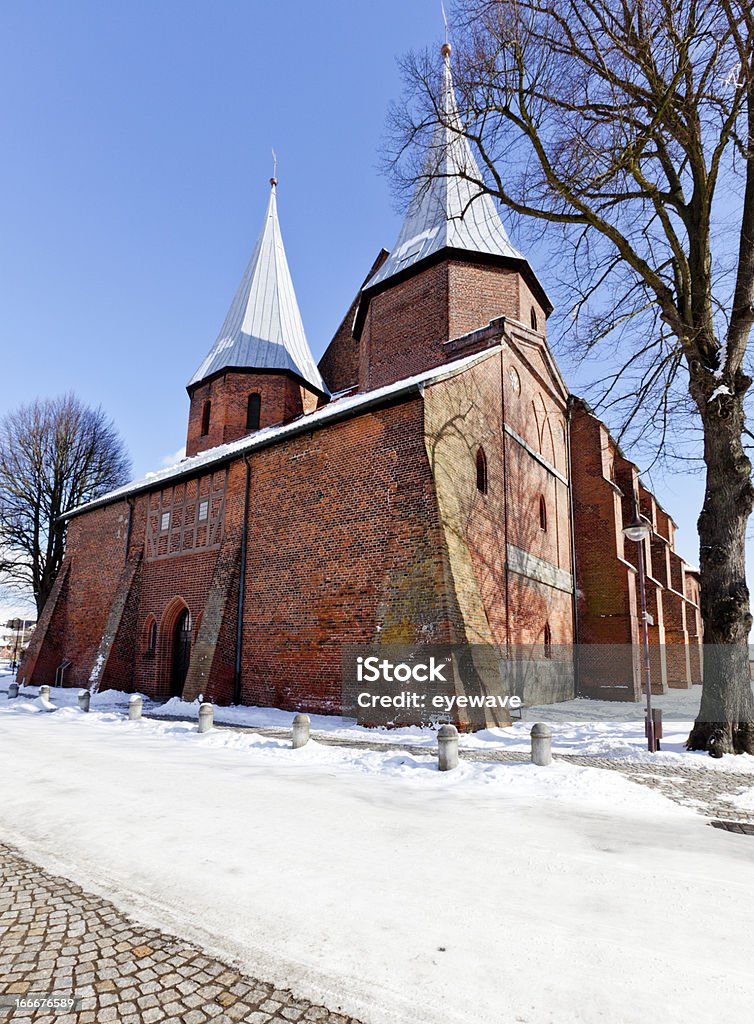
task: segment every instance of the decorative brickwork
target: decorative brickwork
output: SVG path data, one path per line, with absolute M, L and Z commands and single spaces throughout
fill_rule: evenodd
M 201 549 L 211 550 L 220 548 L 223 536 L 225 495 L 227 480 L 227 469 L 192 480 L 182 481 L 169 488 L 150 494 L 146 536 L 146 557 L 148 561 L 174 557 L 178 554 Z

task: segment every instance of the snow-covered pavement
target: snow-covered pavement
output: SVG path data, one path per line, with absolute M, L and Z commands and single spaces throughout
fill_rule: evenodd
M 511 727 L 485 730 L 460 736 L 460 746 L 468 751 L 530 752 L 530 728 L 534 722 L 548 722 L 553 728 L 553 751 L 557 753 L 636 761 L 651 764 L 691 766 L 711 771 L 731 771 L 754 774 L 754 757 L 727 755 L 720 760 L 711 758 L 703 751 L 687 752 L 685 743 L 699 708 L 700 687 L 689 690 L 673 690 L 652 700 L 664 712 L 664 730 L 661 753 L 647 753 L 644 729 L 644 703 L 611 702 L 583 699 L 526 708 L 522 720 L 514 722 Z M 351 720 L 331 716 L 311 715 L 311 731 L 336 739 L 391 744 L 400 743 L 413 748 L 430 747 L 436 745 L 436 732 L 426 728 L 368 729 L 358 726 Z M 295 713 L 271 708 L 235 706 L 215 708 L 215 723 L 263 729 L 290 729 Z M 164 704 L 151 706 L 150 713 L 196 721 L 199 702 L 188 703 L 175 698 Z M 57 690 L 55 701 L 76 705 L 75 691 Z M 124 702 L 128 698 L 102 693 L 95 699 Z
M 442 775 L 426 753 L 334 748 L 314 742 L 296 752 L 275 738 L 221 730 L 199 737 L 194 722 L 123 721 L 124 696 L 99 694 L 88 716 L 69 706 L 47 714 L 34 699 L 8 702 L 0 693 L 0 840 L 135 914 L 235 960 L 247 971 L 327 1005 L 336 1002 L 365 1021 L 452 1024 L 684 1021 L 722 1013 L 746 1020 L 754 993 L 750 941 L 754 842 L 712 829 L 699 816 L 614 773 L 558 762 L 550 767 L 470 763 Z M 530 721 L 499 742 L 524 742 Z

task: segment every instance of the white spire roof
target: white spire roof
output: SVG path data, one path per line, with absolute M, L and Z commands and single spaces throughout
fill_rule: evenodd
M 422 180 L 411 201 L 396 244 L 388 259 L 367 284 L 368 289 L 446 247 L 524 260 L 523 255 L 512 246 L 491 196 L 480 191 L 473 181 L 482 181 L 480 170 L 467 140 L 460 134 L 461 128 L 450 67 L 450 46 L 443 46 L 443 124 L 437 126 L 430 146 Z
M 234 368 L 289 371 L 322 394 L 329 394 L 309 348 L 286 257 L 277 214 L 276 179 L 272 178 L 270 197 L 262 230 L 252 256 L 215 344 L 188 384 L 189 388 L 224 369 Z

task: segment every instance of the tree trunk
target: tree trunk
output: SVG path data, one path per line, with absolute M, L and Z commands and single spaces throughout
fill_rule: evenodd
M 701 608 L 704 627 L 704 674 L 700 711 L 687 741 L 688 749 L 707 751 L 718 758 L 724 753 L 754 753 L 754 698 L 750 673 L 748 639 L 752 621 L 745 571 L 745 546 L 746 528 L 752 509 L 751 465 L 744 451 L 741 440 L 744 423 L 743 393 L 709 399 L 702 410 L 705 437 L 706 487 L 704 506 L 698 521 L 700 544 Z

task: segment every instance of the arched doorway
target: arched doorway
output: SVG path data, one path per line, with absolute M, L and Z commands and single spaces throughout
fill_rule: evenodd
M 191 649 L 191 615 L 189 609 L 185 608 L 178 617 L 174 626 L 170 681 L 170 697 L 181 697 L 189 666 Z

